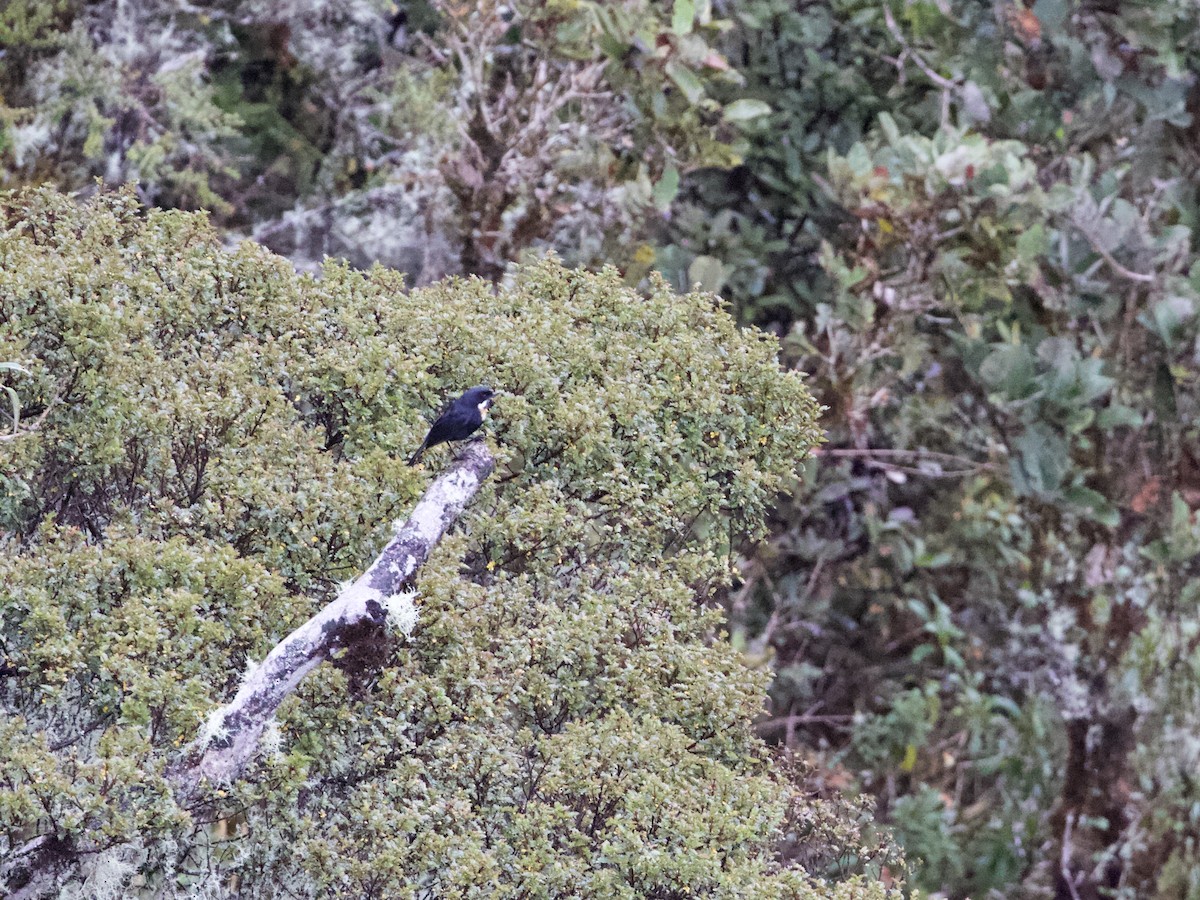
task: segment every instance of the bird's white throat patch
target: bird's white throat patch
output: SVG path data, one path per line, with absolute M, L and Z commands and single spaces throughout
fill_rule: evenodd
M 490 405 L 490 401 L 484 401 L 479 403 L 477 407 L 482 420 L 487 418 Z

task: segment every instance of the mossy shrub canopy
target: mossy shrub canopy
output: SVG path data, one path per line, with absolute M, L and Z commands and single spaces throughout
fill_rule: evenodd
M 711 640 L 719 621 L 704 601 L 728 579 L 732 548 L 760 533 L 764 512 L 818 436 L 815 405 L 797 375 L 779 369 L 772 341 L 736 326 L 711 295 L 678 296 L 660 282 L 643 295 L 625 287 L 618 273 L 568 271 L 552 259 L 520 269 L 503 288 L 461 279 L 410 292 L 394 271 L 357 272 L 333 263 L 311 278 L 251 243 L 225 251 L 202 215 L 144 210 L 124 191 L 80 203 L 48 191 L 0 199 L 0 356 L 29 370 L 4 374 L 23 402 L 22 434 L 0 443 L 0 695 L 3 699 L 0 841 L 6 851 L 43 833 L 61 843 L 71 884 L 181 895 L 233 884 L 246 895 L 337 893 L 356 896 L 792 896 L 807 883 L 802 873 L 777 871 L 771 850 L 789 798 L 749 730 L 765 684 L 726 642 Z M 481 381 L 501 391 L 484 434 L 500 460 L 495 475 L 419 577 L 420 621 L 411 639 L 319 669 L 284 706 L 244 781 L 216 787 L 203 807 L 178 807 L 163 770 L 256 661 L 367 564 L 452 450 L 438 447 L 418 469 L 404 465 L 442 401 Z

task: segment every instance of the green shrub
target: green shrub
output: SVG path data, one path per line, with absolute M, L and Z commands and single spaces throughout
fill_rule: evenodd
M 225 253 L 201 215 L 140 210 L 127 192 L 79 206 L 46 192 L 5 197 L 0 205 L 0 358 L 17 360 L 32 373 L 14 385 L 29 416 L 57 400 L 37 429 L 0 444 L 0 634 L 4 709 L 0 801 L 2 856 L 41 834 L 54 839 L 45 867 L 73 890 L 100 893 L 281 895 L 623 897 L 881 897 L 884 887 L 854 880 L 828 888 L 778 861 L 774 847 L 795 796 L 751 731 L 764 683 L 716 633 L 720 617 L 706 602 L 727 579 L 733 543 L 761 534 L 764 511 L 817 436 L 814 405 L 798 378 L 777 369 L 773 341 L 738 330 L 710 295 L 677 296 L 660 283 L 639 297 L 611 271 L 589 276 L 548 261 L 523 269 L 499 291 L 480 281 L 452 281 L 409 293 L 394 272 L 362 274 L 332 263 L 314 279 L 249 243 Z M 403 464 L 440 397 L 483 379 L 503 391 L 489 433 L 501 460 L 495 476 L 420 576 L 420 622 L 412 641 L 318 669 L 283 708 L 251 772 L 185 809 L 176 803 L 163 769 L 258 658 L 369 560 L 426 484 L 429 473 Z

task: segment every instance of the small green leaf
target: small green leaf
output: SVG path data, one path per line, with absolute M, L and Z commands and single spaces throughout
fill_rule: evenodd
M 910 655 L 911 662 L 918 665 L 934 653 L 935 649 L 934 644 L 924 643 L 917 646 Z
M 719 292 L 724 285 L 727 274 L 721 261 L 711 256 L 703 255 L 693 260 L 688 269 L 688 276 L 689 284 L 698 286 L 702 290 L 714 293 Z
M 1080 407 L 1076 407 L 1069 412 L 1066 418 L 1064 425 L 1066 431 L 1072 434 L 1077 434 L 1082 432 L 1091 426 L 1095 419 L 1095 411 L 1091 407 L 1085 406 Z
M 770 105 L 760 100 L 742 98 L 731 103 L 724 108 L 724 117 L 729 121 L 737 122 L 746 121 L 770 114 L 772 110 Z
M 683 93 L 687 100 L 691 103 L 696 103 L 704 96 L 704 87 L 697 75 L 677 60 L 668 61 L 664 68 L 667 75 Z
M 19 426 L 20 420 L 20 401 L 17 393 L 13 388 L 5 386 L 4 390 L 8 397 L 11 407 L 12 427 L 14 430 Z M 0 362 L 0 371 L 15 371 L 27 375 L 31 374 L 29 370 L 14 362 Z
M 880 127 L 888 144 L 894 147 L 900 143 L 901 137 L 897 124 L 892 116 L 887 113 L 880 113 L 879 120 Z
M 11 406 L 12 426 L 14 430 L 19 426 L 20 420 L 20 403 L 19 398 L 15 390 L 6 386 L 4 389 L 9 398 Z
M 965 661 L 961 654 L 951 645 L 947 644 L 942 647 L 943 656 L 946 663 L 950 668 L 961 669 L 965 668 Z
M 672 31 L 679 35 L 686 35 L 692 31 L 696 12 L 694 0 L 675 0 L 672 18 Z
M 1134 408 L 1120 404 L 1116 403 L 1100 411 L 1097 417 L 1097 425 L 1104 430 L 1110 430 L 1117 427 L 1140 427 L 1143 423 L 1144 419 L 1141 413 Z
M 1085 510 L 1091 518 L 1107 527 L 1114 528 L 1119 524 L 1120 517 L 1117 508 L 1101 493 L 1085 486 L 1075 486 L 1068 489 L 1065 493 L 1066 499 L 1072 504 Z
M 680 181 L 680 172 L 673 164 L 668 164 L 661 177 L 652 189 L 652 196 L 655 206 L 660 210 L 665 211 L 675 199 L 678 193 Z

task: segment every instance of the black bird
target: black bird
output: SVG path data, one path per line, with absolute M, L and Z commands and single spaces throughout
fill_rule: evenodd
M 408 465 L 413 466 L 417 464 L 425 450 L 441 443 L 464 440 L 477 430 L 482 424 L 493 402 L 495 391 L 484 384 L 470 388 L 450 404 L 435 421 L 421 445 L 409 460 Z

